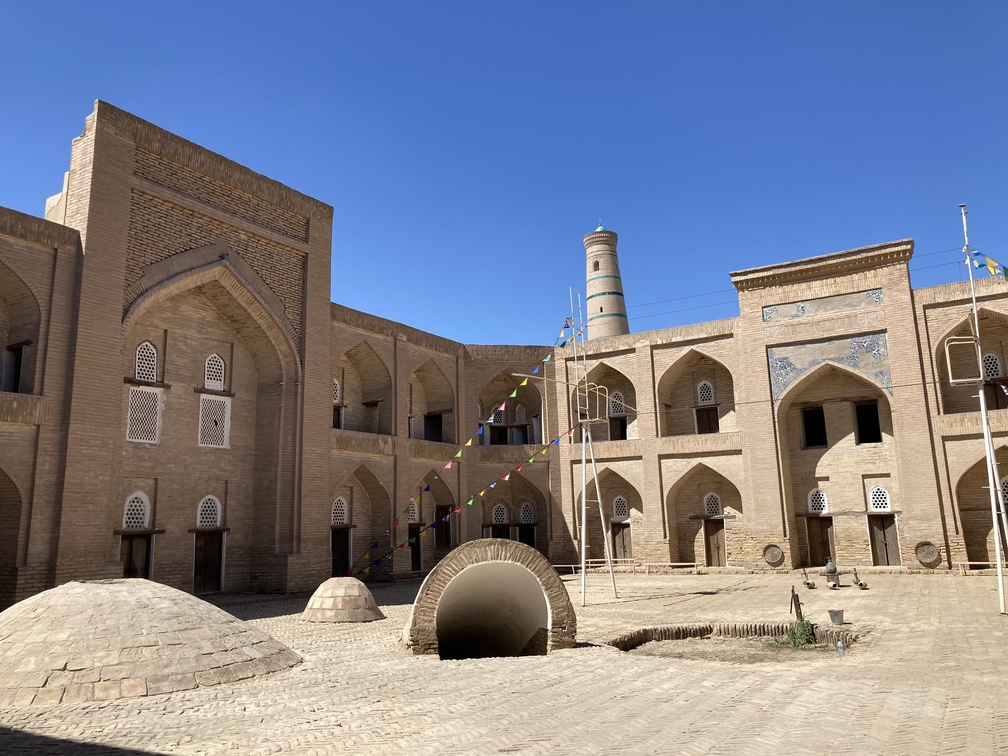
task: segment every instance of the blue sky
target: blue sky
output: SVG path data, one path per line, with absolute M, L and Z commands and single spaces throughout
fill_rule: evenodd
M 4 84 L 0 139 L 0 204 L 39 216 L 68 166 L 70 143 L 99 98 L 335 206 L 332 300 L 467 343 L 551 344 L 568 311 L 568 289 L 585 285 L 583 236 L 602 223 L 620 234 L 620 257 L 632 331 L 640 331 L 737 315 L 729 271 L 908 237 L 917 240 L 911 276 L 916 288 L 961 279 L 959 202 L 969 203 L 971 243 L 991 256 L 1008 261 L 1008 96 L 1008 2 L 618 2 L 117 3 L 7 3 L 0 4 L 0 63 Z

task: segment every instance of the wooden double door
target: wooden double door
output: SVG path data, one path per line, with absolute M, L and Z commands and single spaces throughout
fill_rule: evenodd
M 868 515 L 868 522 L 873 562 L 877 566 L 897 566 L 901 564 L 895 520 L 895 515 Z
M 833 517 L 823 516 L 806 518 L 809 554 L 809 567 L 824 567 L 828 559 L 832 559 L 835 564 L 835 546 Z
M 630 523 L 620 522 L 618 523 L 611 523 L 611 528 L 613 547 L 613 558 L 618 560 L 632 558 L 632 544 Z

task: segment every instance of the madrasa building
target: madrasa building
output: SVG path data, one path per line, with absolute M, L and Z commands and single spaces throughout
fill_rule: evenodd
M 587 296 L 583 314 L 589 339 L 551 346 L 467 345 L 330 302 L 333 208 L 105 103 L 98 102 L 73 146 L 61 192 L 47 201 L 44 219 L 0 208 L 0 607 L 69 580 L 145 577 L 197 594 L 221 591 L 309 592 L 329 576 L 353 573 L 369 581 L 425 574 L 456 545 L 482 537 L 523 540 L 560 565 L 579 561 L 583 526 L 588 559 L 602 559 L 607 540 L 616 558 L 658 569 L 686 564 L 712 569 L 781 569 L 822 565 L 830 555 L 841 565 L 919 570 L 993 561 L 993 537 L 976 385 L 951 384 L 947 338 L 971 334 L 968 283 L 912 290 L 908 270 L 914 242 L 903 240 L 731 273 L 740 303 L 737 318 L 630 334 L 617 256 L 617 235 L 601 227 L 585 236 Z M 994 439 L 1002 462 L 1008 425 L 1003 379 L 1008 337 L 1008 288 L 995 279 L 978 281 L 983 371 Z M 586 522 L 581 523 L 582 455 L 579 415 L 593 419 Z M 975 372 L 969 350 L 951 350 L 952 374 Z

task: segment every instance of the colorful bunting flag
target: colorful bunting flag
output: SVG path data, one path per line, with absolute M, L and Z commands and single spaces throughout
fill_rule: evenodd
M 462 454 L 462 450 L 461 449 L 453 456 L 456 458 L 461 458 Z
M 506 482 L 507 481 L 509 480 L 510 476 L 510 472 L 503 476 L 502 480 Z
M 517 394 L 517 387 L 516 389 L 512 391 L 509 395 L 509 398 L 515 398 Z
M 450 459 L 445 466 L 444 469 L 451 469 L 452 465 L 452 461 Z
M 429 492 L 430 490 L 430 485 L 426 485 L 423 490 L 425 492 Z
M 533 369 L 532 374 L 538 374 L 539 372 L 540 367 L 539 365 L 535 365 L 537 366 Z
M 467 505 L 471 506 L 473 502 L 475 497 L 470 497 L 466 503 Z M 460 506 L 458 510 L 457 508 L 456 511 L 460 511 Z
M 523 379 L 523 381 L 518 385 L 521 386 L 525 386 L 528 384 L 528 380 L 529 380 L 527 377 Z
M 471 437 L 465 444 L 464 446 L 468 447 L 472 445 L 472 443 L 473 439 Z

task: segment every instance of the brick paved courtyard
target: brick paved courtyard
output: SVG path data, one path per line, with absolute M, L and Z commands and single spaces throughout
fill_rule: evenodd
M 825 625 L 828 608 L 843 608 L 851 630 L 868 634 L 842 660 L 828 653 L 786 656 L 780 661 L 743 664 L 626 655 L 597 641 L 632 628 L 703 621 L 786 621 L 790 585 L 802 586 L 797 575 L 618 576 L 620 599 L 612 599 L 607 575 L 589 575 L 588 607 L 581 609 L 578 578 L 564 578 L 578 613 L 578 647 L 543 657 L 446 661 L 407 654 L 398 639 L 418 584 L 377 586 L 373 595 L 389 619 L 363 625 L 324 625 L 299 621 L 306 599 L 235 606 L 229 610 L 288 645 L 305 659 L 295 668 L 258 679 L 139 699 L 0 710 L 0 753 L 223 753 L 636 753 L 1008 753 L 1008 618 L 998 617 L 995 578 L 979 576 L 869 574 L 869 591 L 802 591 L 807 617 Z

